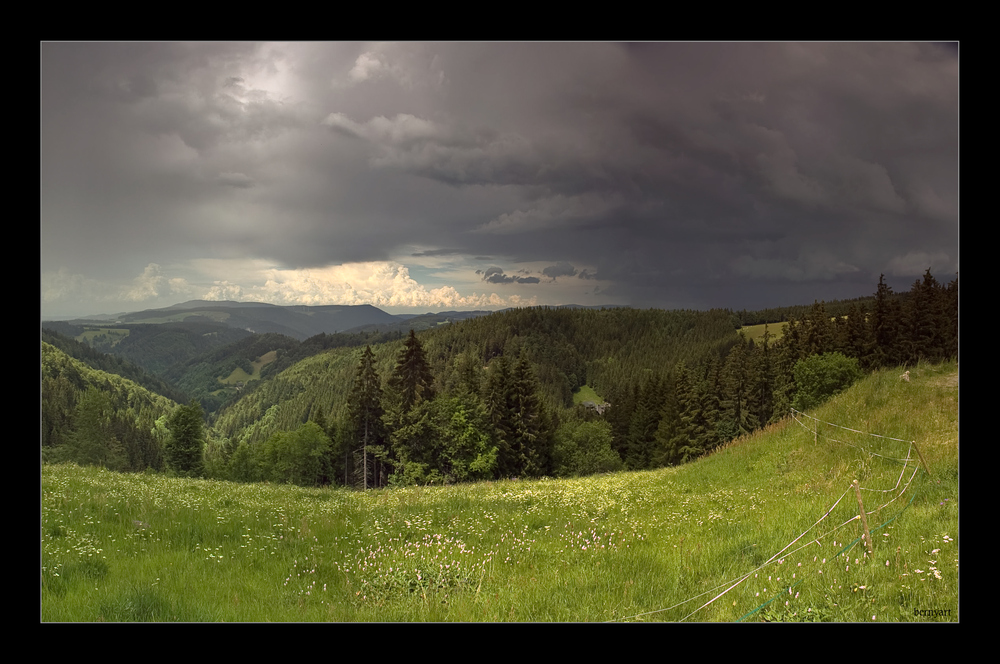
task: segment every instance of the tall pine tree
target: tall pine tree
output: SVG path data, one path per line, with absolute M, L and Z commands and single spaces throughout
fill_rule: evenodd
M 639 390 L 639 396 L 629 424 L 625 460 L 625 466 L 631 470 L 643 470 L 651 467 L 653 450 L 656 440 L 656 435 L 661 418 L 665 397 L 663 382 L 660 376 L 651 373 L 646 376 Z
M 391 445 L 384 460 L 395 467 L 394 472 L 400 474 L 405 483 L 420 482 L 427 472 L 434 469 L 439 443 L 438 437 L 433 429 L 430 403 L 433 399 L 433 377 L 421 344 L 412 328 L 398 358 L 396 366 L 388 382 L 386 423 L 390 430 Z M 414 466 L 408 470 L 404 467 L 409 464 Z
M 375 474 L 377 455 L 372 459 L 375 446 L 381 448 L 384 441 L 382 390 L 380 380 L 375 367 L 375 358 L 370 346 L 366 346 L 359 362 L 354 383 L 349 400 L 349 416 L 355 456 L 360 456 L 360 468 L 356 470 L 357 479 L 365 490 L 376 480 Z
M 519 474 L 535 477 L 550 474 L 553 442 L 553 427 L 541 397 L 540 385 L 528 359 L 523 351 L 511 374 L 512 398 L 512 429 L 511 446 L 515 463 Z
M 513 418 L 513 384 L 510 367 L 506 357 L 501 355 L 488 364 L 488 373 L 484 391 L 484 401 L 495 432 L 498 451 L 497 466 L 498 477 L 508 477 L 518 474 L 518 469 L 513 448 L 514 427 Z
M 741 341 L 731 349 L 725 361 L 722 371 L 721 380 L 723 389 L 720 404 L 720 424 L 719 431 L 722 442 L 727 442 L 737 436 L 751 431 L 754 427 L 753 422 L 757 419 L 750 416 L 748 405 L 751 388 L 750 382 L 751 378 L 750 356 L 751 348 L 748 342 L 741 337 Z
M 774 372 L 770 333 L 765 325 L 765 333 L 760 342 L 752 348 L 750 368 L 750 387 L 747 406 L 749 429 L 753 430 L 769 423 L 776 414 L 774 407 Z M 787 413 L 779 412 L 777 417 L 782 417 Z
M 871 363 L 873 367 L 883 367 L 900 362 L 902 358 L 898 346 L 900 322 L 899 310 L 892 298 L 892 289 L 884 281 L 884 274 L 881 274 L 875 297 L 874 309 L 871 316 L 872 337 L 874 344 Z
M 415 332 L 411 329 L 389 383 L 399 400 L 403 413 L 407 412 L 420 401 L 433 399 L 433 378 L 421 344 L 416 337 Z

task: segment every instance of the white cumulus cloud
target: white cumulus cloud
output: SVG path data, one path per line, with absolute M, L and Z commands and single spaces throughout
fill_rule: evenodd
M 428 288 L 411 277 L 407 266 L 391 261 L 354 263 L 307 269 L 265 269 L 261 275 L 262 284 L 245 287 L 226 281 L 217 282 L 205 295 L 205 299 L 231 299 L 261 301 L 276 304 L 302 304 L 314 306 L 335 304 L 346 305 L 368 304 L 379 307 L 451 309 L 473 307 L 529 306 L 536 303 L 536 298 L 526 299 L 515 296 L 504 298 L 495 293 L 463 295 L 452 286 L 447 285 L 436 288 Z
M 186 295 L 192 293 L 192 288 L 184 278 L 167 278 L 161 274 L 161 267 L 155 263 L 148 263 L 142 274 L 133 279 L 132 284 L 119 292 L 119 300 L 139 302 L 169 295 Z

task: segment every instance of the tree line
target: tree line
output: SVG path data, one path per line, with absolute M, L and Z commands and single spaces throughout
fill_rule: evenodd
M 329 422 L 323 409 L 317 409 L 310 420 L 292 431 L 278 431 L 261 443 L 240 442 L 226 463 L 230 478 L 239 481 L 290 481 L 303 484 L 338 484 L 368 488 L 402 484 L 430 484 L 552 474 L 553 423 L 544 405 L 540 385 L 524 353 L 513 363 L 504 356 L 496 357 L 482 377 L 477 360 L 467 353 L 459 362 L 461 379 L 441 394 L 434 389 L 435 380 L 423 346 L 412 330 L 389 377 L 380 376 L 370 345 L 360 353 L 344 416 Z
M 584 474 L 622 469 L 641 470 L 689 462 L 729 441 L 785 417 L 793 404 L 809 408 L 819 397 L 811 396 L 816 372 L 841 371 L 848 383 L 863 370 L 957 357 L 957 280 L 942 286 L 928 271 L 903 298 L 880 280 L 874 296 L 834 304 L 834 316 L 821 301 L 792 315 L 780 339 L 767 332 L 757 342 L 733 333 L 733 312 L 659 312 L 622 309 L 602 311 L 527 309 L 476 319 L 424 336 L 427 349 L 412 331 L 387 377 L 382 375 L 369 345 L 359 357 L 343 415 L 329 423 L 324 414 L 313 429 L 313 458 L 326 458 L 324 471 L 317 462 L 311 481 L 365 487 L 501 478 Z M 572 391 L 585 384 L 595 387 L 611 405 L 602 413 L 572 404 Z M 266 450 L 275 450 L 286 432 L 277 432 L 259 447 L 257 478 L 267 476 Z M 809 358 L 823 358 L 817 368 L 802 364 Z M 854 364 L 845 369 L 837 357 Z
M 607 387 L 680 357 L 698 357 L 735 342 L 730 313 L 720 310 L 709 312 L 615 309 L 604 311 L 536 308 L 507 311 L 433 330 L 372 352 L 370 345 L 347 371 L 348 357 L 341 351 L 308 359 L 234 405 L 215 422 L 220 438 L 237 442 L 219 447 L 219 459 L 244 446 L 239 458 L 257 458 L 257 470 L 245 464 L 233 479 L 265 479 L 273 467 L 264 451 L 283 437 L 321 419 L 329 441 L 328 470 L 321 480 L 360 487 L 404 483 L 434 483 L 498 478 L 572 474 L 594 467 L 594 458 L 617 469 L 608 425 L 579 421 L 587 415 L 572 405 L 574 390 L 589 382 Z
M 614 440 L 626 467 L 636 469 L 683 463 L 704 454 L 742 434 L 746 434 L 787 416 L 790 407 L 807 408 L 818 404 L 817 383 L 839 375 L 840 386 L 865 372 L 889 366 L 911 366 L 920 361 L 940 361 L 958 357 L 958 278 L 946 285 L 939 283 L 928 270 L 922 279 L 916 281 L 905 298 L 898 297 L 881 277 L 870 307 L 862 299 L 848 302 L 842 315 L 831 316 L 823 302 L 815 302 L 807 313 L 791 317 L 780 339 L 773 338 L 768 330 L 758 343 L 741 337 L 728 351 L 696 363 L 681 360 L 667 376 L 651 376 L 620 396 L 607 418 L 614 428 Z
M 827 305 L 819 301 L 791 316 L 780 339 L 767 332 L 755 342 L 736 333 L 732 311 L 518 309 L 472 319 L 359 351 L 342 347 L 303 359 L 225 409 L 211 428 L 183 424 L 203 417 L 196 402 L 142 420 L 160 457 L 146 466 L 239 481 L 270 481 L 312 485 L 335 484 L 365 488 L 520 477 L 565 476 L 626 469 L 639 470 L 688 462 L 735 438 L 786 416 L 792 404 L 811 407 L 816 374 L 843 369 L 840 357 L 862 370 L 958 357 L 958 278 L 943 286 L 928 272 L 905 294 L 895 294 L 881 277 L 873 297 Z M 58 417 L 74 420 L 73 447 L 63 448 L 97 464 L 135 469 L 144 452 L 111 450 L 103 457 L 87 452 L 86 441 L 109 435 L 107 409 L 93 394 L 79 401 L 79 411 L 66 405 L 67 377 L 48 377 L 43 385 L 43 446 L 58 447 Z M 601 412 L 573 403 L 573 392 L 586 384 L 611 404 Z M 316 337 L 309 346 L 360 341 Z

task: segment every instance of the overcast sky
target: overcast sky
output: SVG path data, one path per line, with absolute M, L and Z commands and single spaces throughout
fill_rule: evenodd
M 872 295 L 882 272 L 896 291 L 905 290 L 928 268 L 944 283 L 958 272 L 958 46 L 924 43 L 45 43 L 41 44 L 41 301 L 43 318 L 140 310 L 198 298 L 294 304 L 372 304 L 393 313 L 496 308 L 534 304 L 630 304 L 637 307 L 754 309 Z

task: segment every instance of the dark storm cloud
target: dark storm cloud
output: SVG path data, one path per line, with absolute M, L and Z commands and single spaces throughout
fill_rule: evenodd
M 436 249 L 434 250 L 430 250 L 419 252 L 415 252 L 410 255 L 416 257 L 447 256 L 461 254 L 463 251 L 456 249 Z
M 577 274 L 577 270 L 569 263 L 564 261 L 547 267 L 542 270 L 543 275 L 554 280 L 560 276 L 574 276 Z
M 377 149 L 372 163 L 450 185 L 524 185 L 523 207 L 499 214 L 482 226 L 482 244 L 470 238 L 470 250 L 485 246 L 531 261 L 560 255 L 573 262 L 610 265 L 601 272 L 645 291 L 649 284 L 725 280 L 737 291 L 745 279 L 763 279 L 769 286 L 840 279 L 850 289 L 852 274 L 869 281 L 888 262 L 926 243 L 926 236 L 909 235 L 916 225 L 951 247 L 949 262 L 956 262 L 957 68 L 952 54 L 927 44 L 650 44 L 638 48 L 597 45 L 581 60 L 595 67 L 586 74 L 570 62 L 582 47 L 527 48 L 540 59 L 517 88 L 531 100 L 524 108 L 545 110 L 521 122 L 517 108 L 501 130 L 460 134 L 437 122 L 418 123 L 410 115 L 382 116 L 354 129 Z M 556 67 L 564 68 L 567 83 L 546 77 Z M 450 75 L 457 81 L 463 72 L 458 62 Z M 585 91 L 576 85 L 589 76 L 592 83 Z M 544 94 L 538 86 L 543 79 L 552 85 Z M 551 125 L 558 118 L 563 135 Z
M 202 257 L 261 259 L 290 269 L 411 257 L 435 264 L 462 259 L 526 265 L 549 280 L 532 293 L 598 280 L 602 296 L 642 305 L 759 307 L 869 294 L 883 271 L 905 289 L 929 259 L 942 280 L 957 270 L 957 48 L 929 43 L 357 44 L 44 44 L 42 50 L 43 270 L 87 277 L 127 264 L 130 281 L 151 262 L 163 267 Z M 540 279 L 489 268 L 477 282 L 539 284 Z
M 523 284 L 535 284 L 540 283 L 540 279 L 536 277 L 520 277 L 512 275 L 509 276 L 505 274 L 503 269 L 498 267 L 490 267 L 484 271 L 476 270 L 476 274 L 481 274 L 483 281 L 493 284 L 510 284 L 514 283 Z

